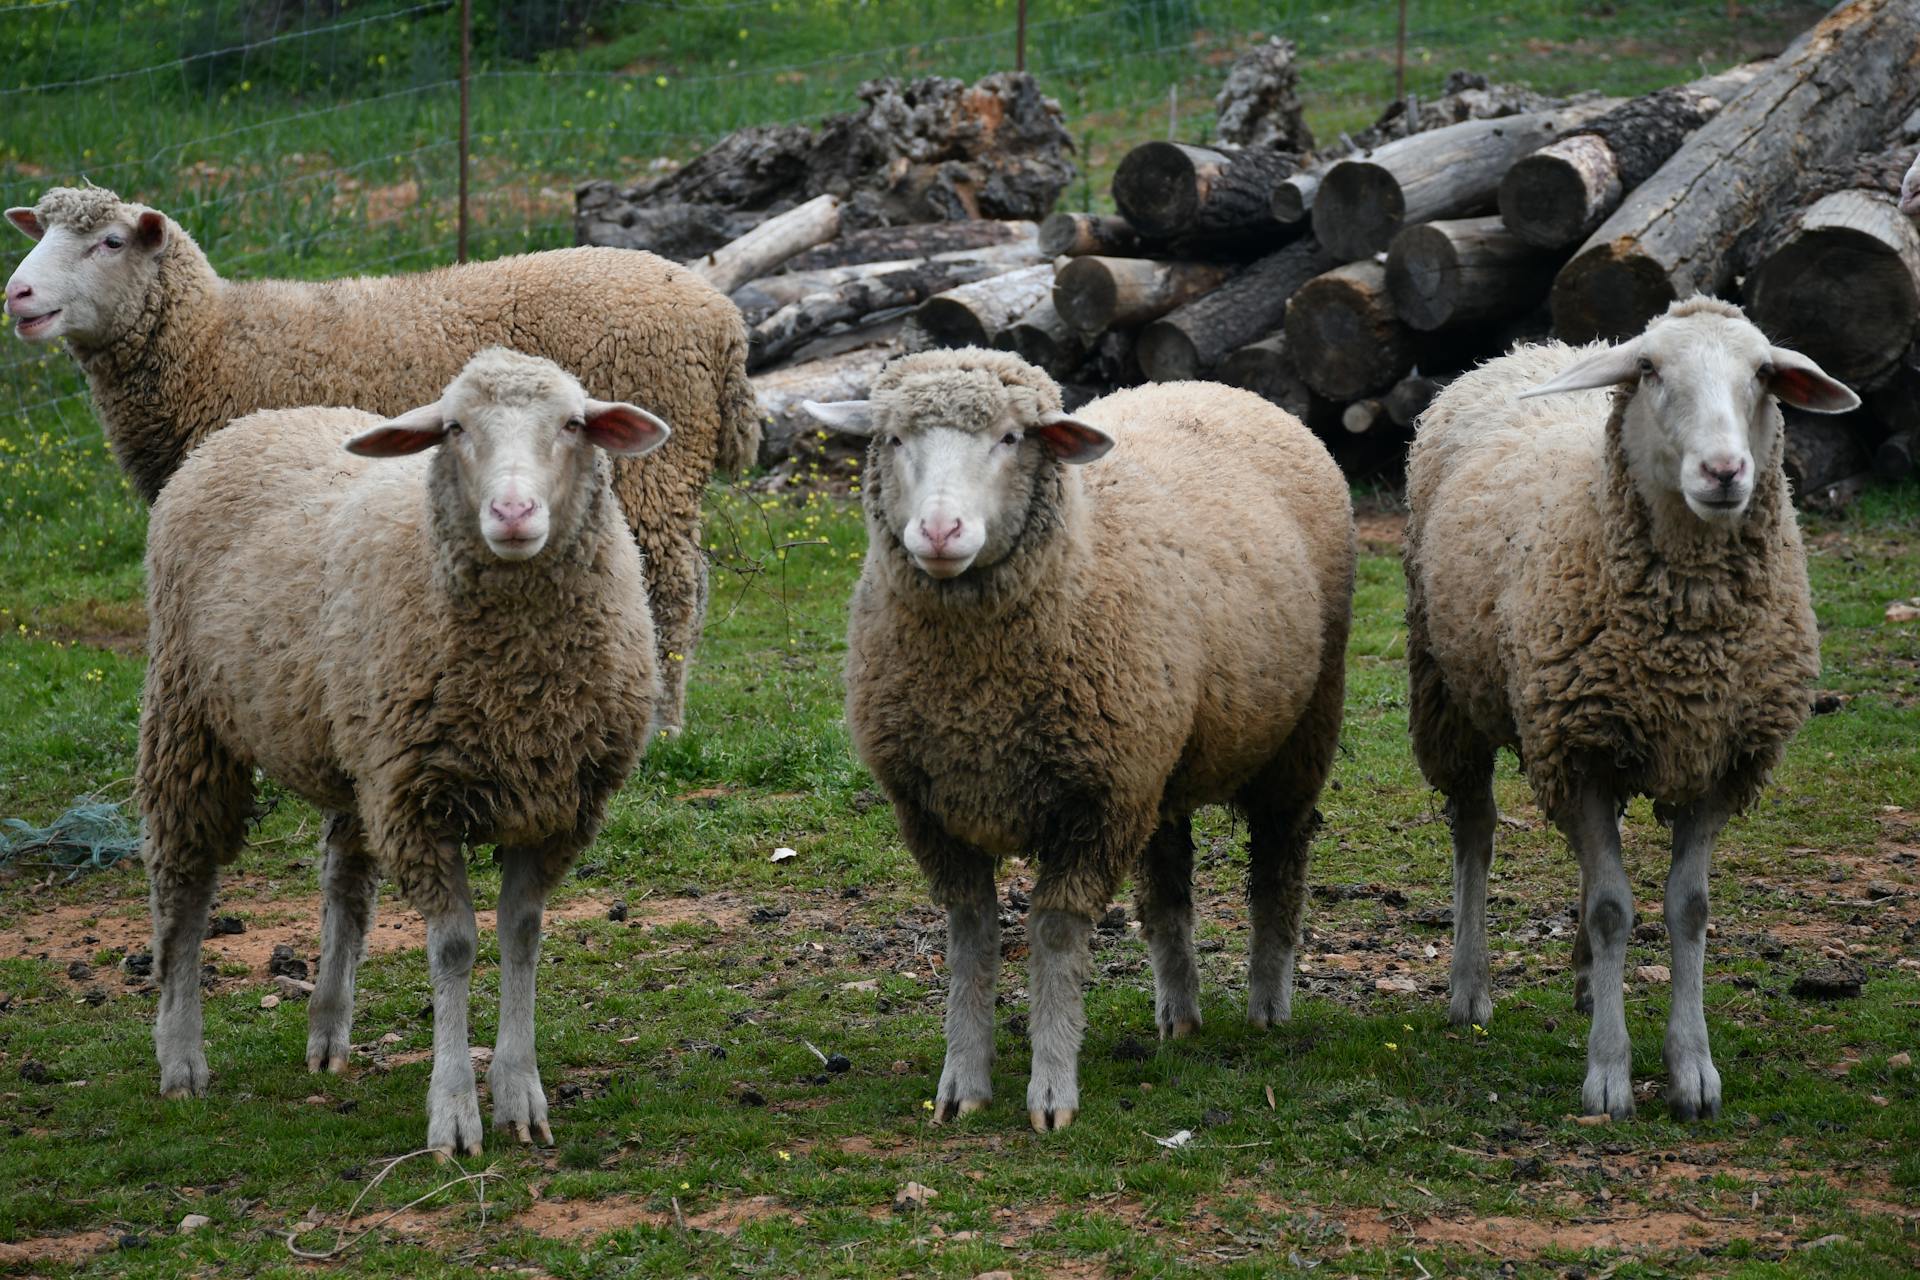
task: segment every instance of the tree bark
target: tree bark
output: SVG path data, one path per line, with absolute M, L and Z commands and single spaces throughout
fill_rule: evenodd
M 1314 391 L 1334 401 L 1350 401 L 1385 392 L 1411 369 L 1414 357 L 1412 334 L 1398 319 L 1387 291 L 1384 266 L 1370 260 L 1350 263 L 1321 274 L 1300 288 L 1286 311 L 1286 339 L 1303 377 Z
M 937 347 L 992 346 L 999 333 L 1038 304 L 1051 290 L 1054 271 L 1050 264 L 1037 264 L 959 287 L 929 298 L 914 313 L 914 323 L 930 344 Z
M 752 382 L 764 423 L 759 461 L 764 468 L 779 464 L 793 454 L 795 438 L 823 429 L 800 406 L 803 400 L 829 401 L 865 399 L 875 377 L 894 352 L 883 344 L 808 363 L 792 365 L 754 376 Z
M 1630 100 L 1515 163 L 1500 183 L 1497 202 L 1506 226 L 1525 242 L 1546 249 L 1572 246 L 1590 234 L 1617 207 L 1626 194 L 1648 178 L 1691 136 L 1764 69 L 1765 63 L 1753 63 L 1684 85 L 1670 87 Z
M 1733 270 L 1729 257 L 1737 238 L 1792 190 L 1801 171 L 1863 150 L 1904 117 L 1920 87 L 1920 5 L 1908 0 L 1852 0 L 1809 29 L 1712 120 L 1698 130 L 1598 228 L 1556 279 L 1552 297 L 1556 330 L 1570 343 L 1635 334 L 1673 300 L 1698 292 L 1725 293 Z
M 1387 257 L 1387 283 L 1397 314 L 1407 325 L 1420 330 L 1446 329 L 1521 314 L 1546 297 L 1564 255 L 1528 244 L 1506 228 L 1498 214 L 1476 218 L 1428 223 L 1406 228 L 1395 237 Z
M 856 322 L 867 314 L 891 308 L 916 305 L 942 292 L 1004 272 L 1004 268 L 964 261 L 948 263 L 923 262 L 895 272 L 858 277 L 806 296 L 778 310 L 754 326 L 750 332 L 749 368 L 758 369 L 777 363 L 805 343 L 834 325 Z
M 1333 265 L 1333 260 L 1313 239 L 1301 240 L 1255 262 L 1220 287 L 1172 311 L 1142 329 L 1136 353 L 1144 373 L 1155 382 L 1197 378 L 1218 366 L 1232 353 L 1280 325 L 1287 313 L 1289 301 L 1303 286 Z
M 1012 351 L 1058 380 L 1070 379 L 1085 361 L 1089 348 L 1089 336 L 1069 326 L 1060 315 L 1052 298 L 1045 297 L 995 338 L 995 346 Z
M 1327 170 L 1314 196 L 1311 219 L 1315 234 L 1341 261 L 1358 260 L 1386 250 L 1402 227 L 1437 219 L 1455 218 L 1492 210 L 1502 177 L 1518 158 L 1553 140 L 1558 134 L 1606 111 L 1613 103 L 1601 101 L 1545 112 L 1464 122 L 1382 145 L 1366 157 L 1339 161 Z
M 1021 220 L 976 219 L 945 222 L 921 223 L 844 230 L 838 238 L 803 252 L 787 262 L 782 269 L 794 273 L 866 263 L 925 258 L 957 252 L 1034 241 L 1038 231 L 1037 223 Z
M 1299 166 L 1290 154 L 1256 150 L 1222 151 L 1157 140 L 1135 147 L 1122 161 L 1113 178 L 1113 199 L 1128 223 L 1149 239 L 1177 239 L 1275 244 L 1289 233 L 1273 219 L 1271 202 L 1274 186 Z
M 1098 255 L 1120 257 L 1138 256 L 1146 251 L 1136 230 L 1122 217 L 1085 213 L 1055 213 L 1040 223 L 1039 248 L 1047 257 Z
M 1221 382 L 1252 391 L 1306 422 L 1314 407 L 1313 396 L 1307 384 L 1300 376 L 1288 351 L 1283 329 L 1277 329 L 1233 352 L 1220 365 L 1218 376 Z
M 1830 375 L 1853 384 L 1870 384 L 1893 367 L 1920 331 L 1920 234 L 1890 196 L 1862 189 L 1832 193 L 1801 212 L 1781 243 L 1744 282 L 1744 296 L 1751 318 L 1775 341 L 1813 357 Z
M 1413 373 L 1399 380 L 1384 397 L 1384 406 L 1389 417 L 1398 426 L 1410 430 L 1415 427 L 1419 416 L 1444 386 L 1445 381 Z
M 1873 471 L 1882 478 L 1891 481 L 1902 480 L 1915 473 L 1916 459 L 1920 457 L 1920 432 L 1911 429 L 1888 436 L 1875 451 L 1873 459 Z
M 1090 335 L 1115 327 L 1131 328 L 1158 317 L 1189 300 L 1220 286 L 1230 276 L 1231 268 L 1218 264 L 1194 262 L 1167 262 L 1135 258 L 1090 256 L 1074 258 L 1059 269 L 1053 285 L 1053 300 L 1061 316 L 1076 329 Z
M 688 265 L 722 293 L 730 293 L 744 282 L 763 275 L 803 251 L 837 236 L 840 226 L 840 200 L 832 195 L 823 195 L 762 223 L 746 234 Z
M 1860 427 L 1858 414 L 1831 416 L 1810 414 L 1783 406 L 1785 433 L 1783 468 L 1797 499 L 1804 502 L 1836 482 L 1869 469 L 1872 459 L 1859 438 Z

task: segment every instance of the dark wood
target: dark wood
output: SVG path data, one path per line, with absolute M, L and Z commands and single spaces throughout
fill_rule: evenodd
M 1052 297 L 1045 297 L 995 338 L 995 346 L 1012 351 L 1057 379 L 1069 379 L 1084 362 L 1089 348 L 1088 336 L 1068 325 L 1059 314 Z
M 1920 45 L 1920 5 L 1908 0 L 1852 0 L 1805 32 L 1712 120 L 1694 132 L 1655 174 L 1639 186 L 1593 234 L 1556 279 L 1552 299 L 1556 330 L 1570 343 L 1635 334 L 1674 299 L 1698 292 L 1725 293 L 1731 282 L 1730 252 L 1741 233 L 1778 206 L 1803 170 L 1867 149 L 1907 114 L 1920 89 L 1913 56 Z
M 1873 456 L 1873 469 L 1876 475 L 1890 481 L 1900 481 L 1914 474 L 1917 460 L 1920 460 L 1920 431 L 1909 429 L 1889 436 L 1878 445 Z
M 1082 379 L 1103 387 L 1116 389 L 1138 385 L 1145 381 L 1134 354 L 1137 332 L 1132 330 L 1110 329 L 1096 339 L 1081 372 Z
M 935 347 L 991 346 L 999 333 L 1038 304 L 1051 291 L 1053 271 L 1051 265 L 1043 264 L 1024 268 L 952 289 L 928 299 L 914 312 L 914 324 L 929 343 Z
M 1369 260 L 1346 264 L 1314 278 L 1299 289 L 1287 309 L 1285 325 L 1288 344 L 1302 376 L 1314 391 L 1334 401 L 1350 401 L 1385 392 L 1411 369 L 1415 355 L 1411 331 L 1397 318 L 1386 285 L 1384 265 Z
M 1560 139 L 1518 160 L 1502 179 L 1498 193 L 1498 207 L 1506 226 L 1524 241 L 1545 249 L 1573 246 L 1590 234 L 1619 204 L 1626 193 L 1651 176 L 1693 132 L 1709 120 L 1765 67 L 1756 62 L 1684 85 L 1668 87 L 1624 103 Z
M 1311 220 L 1315 235 L 1342 261 L 1358 260 L 1387 250 L 1394 236 L 1406 225 L 1491 211 L 1501 179 L 1516 160 L 1607 109 L 1609 103 L 1595 102 L 1558 110 L 1491 119 L 1472 120 L 1387 143 L 1365 157 L 1342 160 L 1328 168 L 1313 198 Z
M 1314 241 L 1306 238 L 1262 258 L 1218 288 L 1164 315 L 1141 330 L 1136 354 L 1144 373 L 1155 382 L 1203 377 L 1237 350 L 1282 323 L 1290 300 L 1301 287 L 1334 264 L 1332 258 Z
M 1507 229 L 1498 214 L 1474 218 L 1426 223 L 1404 229 L 1394 239 L 1387 258 L 1387 285 L 1400 319 L 1417 330 L 1440 330 L 1506 318 L 1526 311 L 1546 297 L 1564 254 L 1529 244 Z
M 1291 154 L 1251 149 L 1229 152 L 1157 140 L 1137 146 L 1124 157 L 1114 175 L 1112 189 L 1115 203 L 1129 224 L 1151 239 L 1215 239 L 1225 242 L 1279 242 L 1290 233 L 1272 218 L 1271 201 L 1274 186 L 1299 166 Z
M 1783 468 L 1797 499 L 1801 501 L 1844 478 L 1869 470 L 1872 459 L 1867 449 L 1862 445 L 1860 415 L 1856 413 L 1835 416 L 1810 414 L 1787 407 L 1783 409 L 1785 428 Z
M 1128 257 L 1146 252 L 1137 231 L 1122 217 L 1084 213 L 1054 213 L 1040 224 L 1039 247 L 1048 257 L 1097 255 Z
M 1414 372 L 1404 377 L 1393 386 L 1382 399 L 1388 416 L 1397 426 L 1410 430 L 1414 428 L 1420 415 L 1444 386 L 1445 381 Z
M 1216 115 L 1214 135 L 1219 141 L 1237 146 L 1295 152 L 1311 152 L 1315 142 L 1304 120 L 1304 110 L 1298 94 L 1297 48 L 1292 41 L 1276 36 L 1245 50 L 1235 61 L 1214 102 Z
M 1114 327 L 1135 327 L 1219 286 L 1231 275 L 1231 268 L 1221 264 L 1096 256 L 1074 258 L 1059 268 L 1053 283 L 1053 300 L 1062 318 L 1089 336 Z
M 784 263 L 783 271 L 802 272 L 865 263 L 917 259 L 1032 240 L 1037 236 L 1037 224 L 1023 220 L 976 219 L 948 222 L 922 223 L 844 230 L 838 239 L 803 252 Z
M 1216 376 L 1221 382 L 1252 391 L 1305 421 L 1313 408 L 1313 396 L 1305 381 L 1301 379 L 1287 350 L 1284 329 L 1277 329 L 1232 353 L 1221 364 Z
M 1743 282 L 1748 315 L 1776 342 L 1812 356 L 1830 375 L 1854 384 L 1872 383 L 1896 364 L 1920 330 L 1920 232 L 1898 208 L 1894 197 L 1867 190 L 1847 190 L 1828 195 L 1800 213 L 1781 243 Z

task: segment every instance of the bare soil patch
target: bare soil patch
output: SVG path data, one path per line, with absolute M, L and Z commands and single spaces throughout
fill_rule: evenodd
M 37 1237 L 15 1242 L 0 1242 L 0 1267 L 13 1267 L 43 1264 L 77 1265 L 113 1247 L 116 1237 L 103 1229 L 58 1236 Z

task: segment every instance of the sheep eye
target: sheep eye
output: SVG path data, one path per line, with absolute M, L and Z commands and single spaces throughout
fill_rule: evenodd
M 462 424 L 457 421 L 451 420 L 444 424 L 444 435 L 451 437 L 461 434 L 463 430 Z
M 1002 439 L 1000 443 L 1009 446 L 1017 446 L 1020 442 L 1021 438 L 1019 433 L 1010 431 Z
M 1775 376 L 1776 368 L 1771 362 L 1761 363 L 1756 373 L 1756 377 L 1764 382 L 1770 380 Z
M 896 449 L 902 447 L 903 441 L 900 436 L 895 435 L 889 437 L 887 442 L 889 446 Z
M 123 247 L 124 241 L 118 234 L 110 234 L 103 238 L 102 244 L 107 248 L 111 250 L 117 250 Z
M 565 429 L 570 432 L 578 432 L 584 428 L 584 419 L 577 417 L 569 419 L 565 424 Z
M 1649 358 L 1641 357 L 1638 362 L 1638 368 L 1639 374 L 1643 377 L 1653 376 L 1656 372 L 1653 362 Z

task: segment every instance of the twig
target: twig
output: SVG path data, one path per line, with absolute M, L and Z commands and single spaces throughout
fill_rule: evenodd
M 687 1233 L 689 1229 L 688 1224 L 678 1200 L 677 1196 L 672 1196 L 670 1201 L 677 1227 L 682 1233 Z
M 447 1190 L 465 1183 L 474 1184 L 481 1213 L 481 1227 L 486 1223 L 485 1181 L 501 1176 L 494 1165 L 469 1174 L 455 1159 L 454 1165 L 462 1175 L 443 1183 L 370 1223 L 350 1238 L 339 1238 L 347 1229 L 362 1202 L 393 1170 L 406 1161 L 422 1155 L 441 1154 L 433 1149 L 419 1149 L 390 1159 L 353 1200 L 340 1227 L 336 1231 L 336 1243 L 325 1251 L 312 1251 L 301 1248 L 297 1243 L 300 1231 L 288 1232 L 285 1243 L 292 1254 L 305 1260 L 326 1261 L 342 1256 L 385 1223 Z
M 828 1062 L 828 1057 L 809 1041 L 802 1039 L 803 1046 L 817 1058 L 824 1067 Z
M 1409 1256 L 1419 1270 L 1422 1280 L 1432 1280 L 1431 1274 L 1418 1257 L 1416 1253 L 1410 1252 Z

